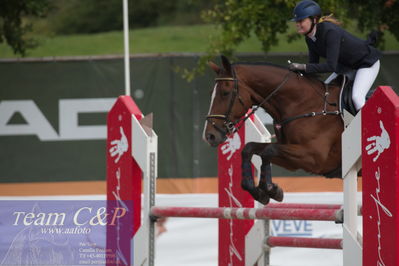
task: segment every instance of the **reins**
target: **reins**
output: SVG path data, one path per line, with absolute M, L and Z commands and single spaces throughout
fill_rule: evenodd
M 265 103 L 288 81 L 289 77 L 292 72 L 290 71 L 286 74 L 283 80 L 267 97 L 263 99 L 261 103 L 254 107 L 251 112 L 246 114 L 242 117 L 234 122 L 229 119 L 230 114 L 232 110 L 235 100 L 237 96 L 241 104 L 244 105 L 244 104 L 239 94 L 238 80 L 236 76 L 234 68 L 232 68 L 232 73 L 233 77 L 219 78 L 215 78 L 215 82 L 224 81 L 234 81 L 233 95 L 230 101 L 228 110 L 227 110 L 226 114 L 222 115 L 214 114 L 216 115 L 209 115 L 206 117 L 207 121 L 211 123 L 214 128 L 223 134 L 226 133 L 232 134 L 238 131 L 242 126 L 245 121 L 253 114 Z M 224 132 L 219 126 L 217 126 L 215 122 L 208 120 L 211 119 L 223 119 L 224 125 L 228 132 Z M 237 126 L 235 125 L 240 124 Z
M 236 78 L 236 74 L 234 68 L 232 68 L 232 73 L 233 77 L 215 78 L 215 82 L 224 81 L 234 81 L 234 86 L 232 96 L 230 100 L 229 105 L 227 112 L 223 115 L 217 114 L 212 114 L 207 116 L 206 119 L 214 128 L 222 134 L 232 134 L 238 131 L 242 127 L 244 122 L 253 114 L 264 104 L 270 100 L 286 83 L 289 79 L 292 72 L 293 71 L 289 71 L 284 77 L 284 78 L 276 88 L 266 97 L 248 113 L 239 119 L 233 122 L 229 118 L 237 96 L 241 104 L 245 106 L 239 94 L 238 79 Z M 275 127 L 279 130 L 282 126 L 291 122 L 298 119 L 310 117 L 314 117 L 320 115 L 339 115 L 341 111 L 327 111 L 327 104 L 333 105 L 326 100 L 329 94 L 327 87 L 323 97 L 324 101 L 324 109 L 320 112 L 312 112 L 308 113 L 287 118 L 279 122 L 274 123 Z M 222 119 L 226 131 L 219 127 L 215 122 L 209 119 Z
M 283 80 L 270 94 L 257 105 L 253 108 L 252 108 L 251 112 L 248 113 L 243 117 L 236 121 L 236 125 L 237 124 L 246 120 L 253 114 L 264 104 L 279 90 L 281 89 L 284 84 L 288 81 L 289 77 L 289 75 L 293 72 L 289 71 L 285 76 Z M 242 124 L 240 124 L 237 129 L 237 130 L 241 128 L 242 126 Z

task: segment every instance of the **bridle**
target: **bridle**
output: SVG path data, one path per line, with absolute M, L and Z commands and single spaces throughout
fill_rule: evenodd
M 273 91 L 248 113 L 244 116 L 234 122 L 229 119 L 230 115 L 237 96 L 241 104 L 245 107 L 245 105 L 239 93 L 238 79 L 236 78 L 236 74 L 234 68 L 232 68 L 232 76 L 234 77 L 229 77 L 215 78 L 215 83 L 222 81 L 234 81 L 234 86 L 229 104 L 227 111 L 224 115 L 216 114 L 211 114 L 206 117 L 206 120 L 218 131 L 223 135 L 232 134 L 238 131 L 242 126 L 245 121 L 253 114 L 277 92 L 288 80 L 290 75 L 292 72 L 290 71 L 287 73 L 282 81 Z M 225 130 L 221 128 L 213 121 L 210 119 L 219 119 L 223 120 L 223 123 Z
M 220 81 L 233 81 L 234 83 L 232 94 L 227 111 L 224 115 L 216 114 L 212 114 L 207 116 L 206 119 L 215 129 L 224 135 L 227 133 L 231 134 L 237 131 L 236 127 L 235 127 L 238 122 L 238 120 L 234 122 L 229 119 L 230 115 L 235 102 L 235 100 L 238 96 L 239 101 L 244 107 L 245 105 L 239 93 L 238 80 L 235 76 L 235 72 L 233 69 L 233 77 L 215 78 L 215 83 L 219 82 Z M 227 130 L 224 130 L 218 126 L 215 122 L 210 120 L 211 119 L 222 119 L 224 127 Z

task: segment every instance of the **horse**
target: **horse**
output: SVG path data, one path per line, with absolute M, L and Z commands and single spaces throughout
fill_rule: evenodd
M 242 124 L 257 108 L 262 107 L 273 119 L 276 141 L 272 143 L 261 143 L 251 142 L 246 144 L 241 152 L 242 160 L 242 174 L 241 187 L 250 193 L 254 199 L 265 205 L 269 203 L 271 198 L 277 201 L 283 201 L 284 191 L 276 184 L 272 182 L 271 169 L 271 163 L 292 171 L 302 169 L 312 174 L 323 175 L 330 178 L 341 177 L 341 135 L 344 129 L 338 105 L 340 91 L 339 86 L 328 86 L 316 77 L 291 71 L 284 67 L 266 63 L 239 63 L 231 64 L 225 56 L 221 56 L 222 68 L 210 61 L 208 65 L 216 72 L 215 84 L 212 94 L 209 112 L 206 118 L 203 134 L 204 140 L 214 148 L 225 141 L 229 135 L 235 134 L 237 130 Z M 251 159 L 253 155 L 259 155 L 262 161 L 260 177 L 257 187 L 253 177 L 251 165 Z M 252 112 L 248 113 L 253 106 Z

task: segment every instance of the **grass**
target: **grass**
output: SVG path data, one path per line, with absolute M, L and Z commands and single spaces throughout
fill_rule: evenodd
M 196 25 L 194 26 L 170 26 L 140 29 L 130 31 L 130 51 L 132 54 L 145 53 L 169 53 L 192 52 L 204 52 L 209 44 L 209 34 L 217 34 L 217 29 L 211 25 Z M 28 51 L 27 57 L 71 56 L 123 54 L 123 33 L 120 31 L 95 34 L 79 35 L 57 36 L 35 36 L 40 45 L 36 48 Z M 288 43 L 284 36 L 280 36 L 280 40 L 279 44 L 273 47 L 269 52 L 306 52 L 306 45 L 302 38 L 291 43 Z M 262 52 L 260 42 L 253 36 L 238 46 L 238 52 Z M 385 50 L 399 50 L 399 41 L 394 38 L 392 34 L 386 34 L 386 39 Z M 13 58 L 20 57 L 13 54 L 12 50 L 4 44 L 0 44 L 0 58 Z M 365 38 L 362 34 L 355 32 L 356 35 Z M 293 31 L 293 24 L 289 30 Z

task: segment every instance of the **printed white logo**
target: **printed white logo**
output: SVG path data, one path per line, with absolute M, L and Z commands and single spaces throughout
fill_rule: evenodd
M 385 150 L 389 148 L 391 143 L 390 138 L 388 133 L 384 127 L 383 123 L 380 119 L 381 136 L 374 136 L 367 138 L 367 141 L 372 142 L 365 147 L 366 150 L 368 155 L 372 154 L 377 153 L 373 159 L 373 162 L 376 162 L 379 157 L 383 152 Z
M 226 193 L 228 194 L 229 204 L 229 208 L 234 207 L 234 203 L 236 207 L 241 208 L 243 207 L 241 203 L 238 198 L 234 195 L 233 190 L 233 181 L 234 171 L 233 164 L 231 163 L 228 170 L 229 179 L 229 183 L 228 188 L 224 188 Z M 230 219 L 229 222 L 229 228 L 230 232 L 229 237 L 230 244 L 229 245 L 229 257 L 230 261 L 229 261 L 228 265 L 233 265 L 233 259 L 234 255 L 239 261 L 243 261 L 243 256 L 240 255 L 240 253 L 234 243 L 233 237 L 234 235 L 234 219 Z
M 129 148 L 128 141 L 122 127 L 120 127 L 121 139 L 117 139 L 112 141 L 111 142 L 112 147 L 109 150 L 111 157 L 112 157 L 116 156 L 115 161 L 117 164 L 123 154 L 128 151 L 128 146 Z
M 376 222 L 378 230 L 377 236 L 378 242 L 378 258 L 377 265 L 380 266 L 385 266 L 384 257 L 383 259 L 382 252 L 383 251 L 382 242 L 383 234 L 381 230 L 384 226 L 382 223 L 382 217 L 381 219 L 382 214 L 381 209 L 389 218 L 393 217 L 392 213 L 387 207 L 382 204 L 380 197 L 380 193 L 382 193 L 383 192 L 381 188 L 380 182 L 381 176 L 381 172 L 379 167 L 377 167 L 377 171 L 375 171 L 375 177 L 377 182 L 377 186 L 375 190 L 376 194 L 375 195 L 371 194 L 370 195 L 373 199 L 375 203 L 377 213 L 377 217 L 378 219 Z M 372 218 L 371 216 L 370 219 Z
M 223 155 L 230 153 L 227 158 L 227 160 L 230 160 L 233 155 L 236 151 L 240 149 L 241 145 L 241 140 L 239 135 L 236 131 L 236 133 L 234 133 L 232 137 L 228 137 L 228 138 L 225 143 L 221 146 L 221 148 Z

